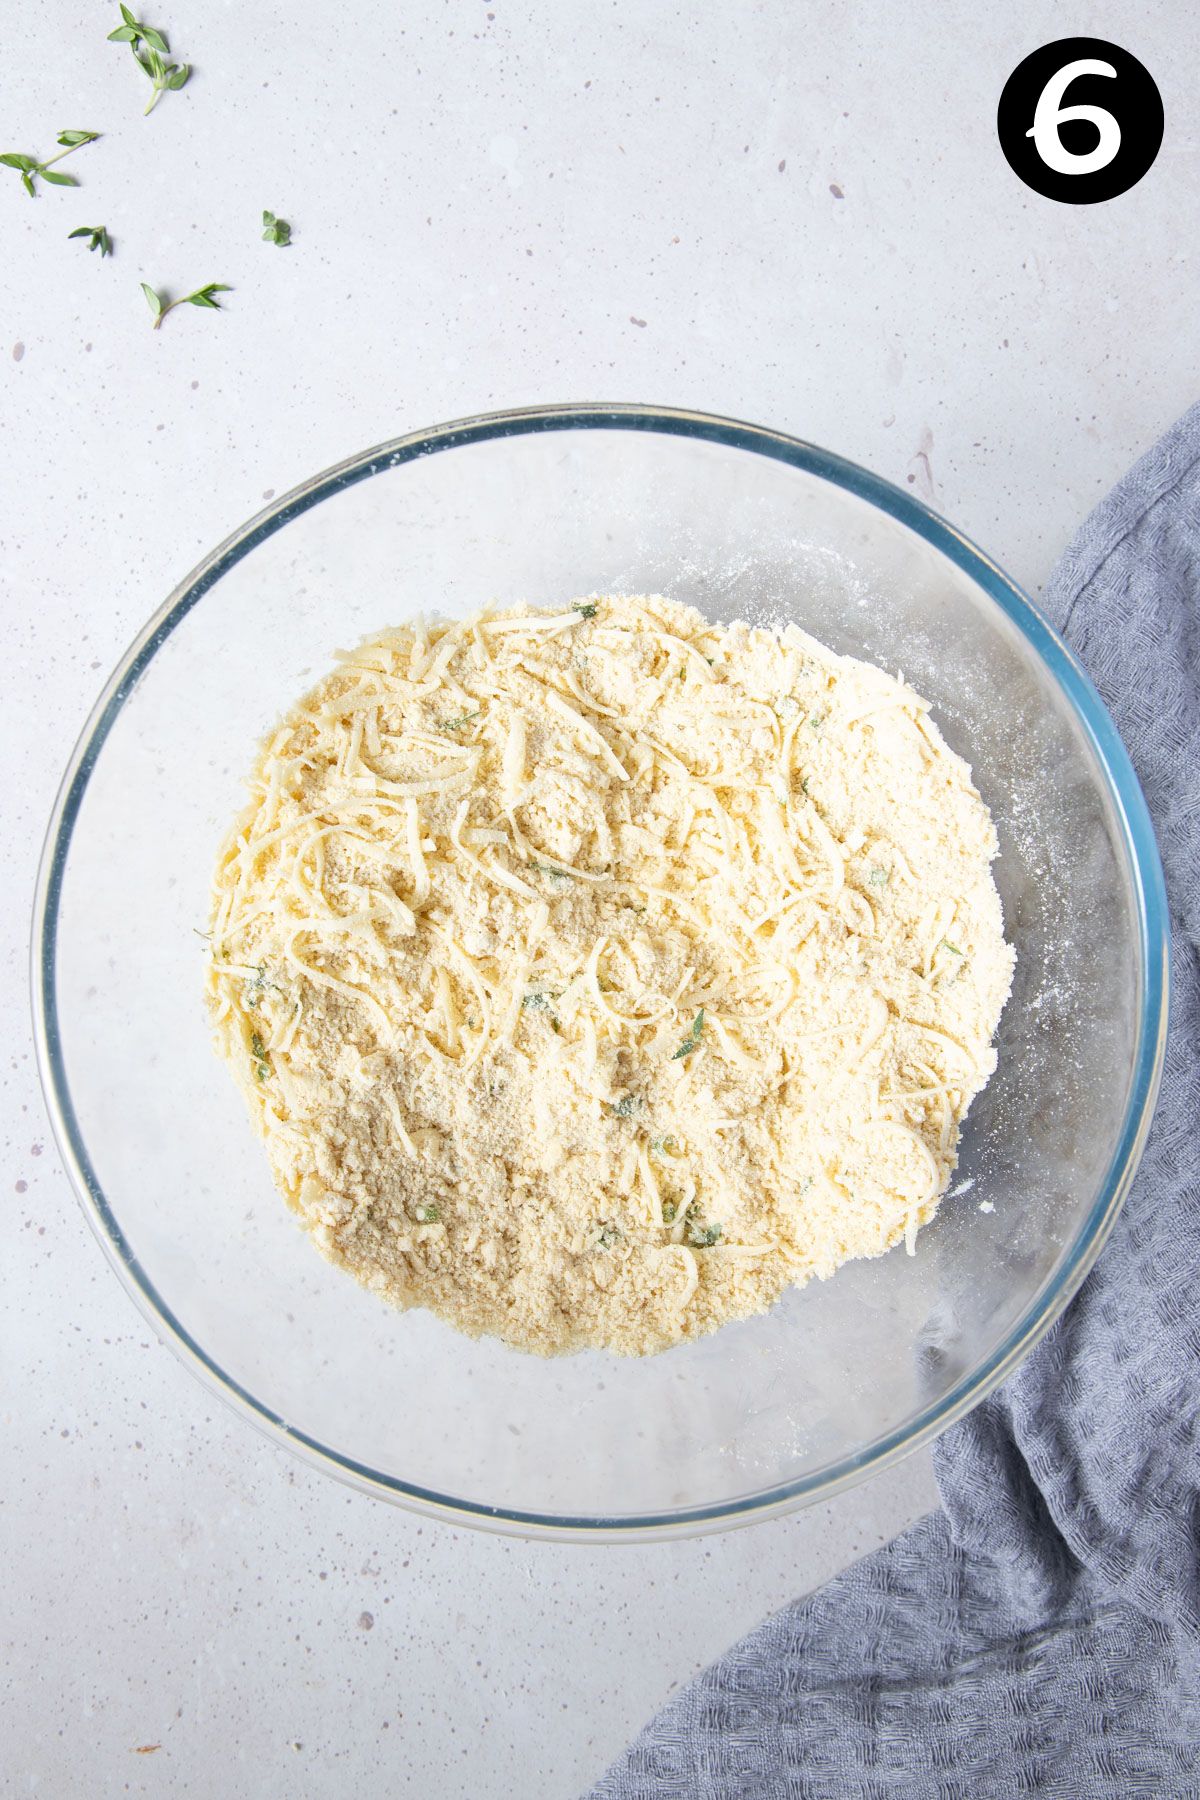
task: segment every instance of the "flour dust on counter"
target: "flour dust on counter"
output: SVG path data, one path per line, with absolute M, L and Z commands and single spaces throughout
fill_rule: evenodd
M 268 737 L 215 877 L 207 993 L 218 1046 L 243 1089 L 281 1191 L 320 1251 L 390 1303 L 426 1306 L 461 1329 L 546 1355 L 592 1346 L 632 1355 L 655 1352 L 772 1305 L 787 1288 L 917 1237 L 955 1168 L 960 1121 L 996 1065 L 991 1043 L 1014 966 L 991 873 L 996 833 L 966 765 L 945 743 L 922 698 L 878 668 L 834 653 L 801 631 L 718 625 L 664 597 L 593 597 L 544 612 L 523 608 L 387 630 L 340 659 Z

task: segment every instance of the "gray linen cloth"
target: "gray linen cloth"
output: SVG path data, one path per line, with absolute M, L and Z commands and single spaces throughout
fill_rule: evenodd
M 943 1436 L 933 1452 L 943 1508 L 815 1593 L 786 1607 L 726 1654 L 654 1720 L 594 1790 L 592 1800 L 837 1800 L 903 1796 L 921 1800 L 1011 1800 L 1027 1794 L 1074 1800 L 1180 1800 L 1200 1796 L 1200 965 L 1200 406 L 1194 407 L 1129 474 L 1084 525 L 1054 575 L 1042 605 L 1089 669 L 1129 748 L 1155 821 L 1166 872 L 1173 934 L 1171 1024 L 1161 1099 L 1140 1171 L 1107 1247 L 1073 1304 L 1008 1384 Z

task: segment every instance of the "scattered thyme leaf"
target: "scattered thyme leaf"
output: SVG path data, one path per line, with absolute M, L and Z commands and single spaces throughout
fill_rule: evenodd
M 675 1221 L 678 1209 L 678 1203 L 674 1200 L 665 1200 L 662 1206 L 662 1216 L 665 1224 L 671 1224 Z
M 673 1136 L 667 1135 L 652 1139 L 649 1146 L 651 1154 L 660 1158 L 668 1154 L 672 1154 L 677 1151 L 678 1147 L 677 1143 Z
M 169 46 L 166 36 L 157 30 L 138 21 L 123 4 L 121 10 L 123 24 L 108 34 L 106 41 L 129 44 L 134 59 L 153 84 L 151 97 L 145 109 L 146 114 L 152 111 L 164 91 L 181 89 L 186 83 L 191 73 L 190 65 L 167 61 Z
M 190 294 L 183 297 L 181 301 L 174 304 L 190 304 L 201 307 L 217 310 L 221 309 L 219 303 L 213 298 L 214 294 L 224 291 L 232 291 L 228 284 L 210 283 Z
M 256 1077 L 260 1082 L 268 1078 L 271 1073 L 271 1064 L 261 1035 L 256 1030 L 251 1036 L 251 1055 Z
M 97 227 L 81 227 L 68 233 L 68 239 L 89 238 L 88 248 L 90 252 L 99 249 L 102 258 L 112 254 L 112 241 L 104 225 Z
M 166 38 L 156 30 L 142 25 L 123 3 L 120 9 L 124 24 L 108 34 L 107 41 L 136 43 L 143 39 L 150 47 L 163 54 L 169 54 L 169 48 Z
M 558 867 L 542 863 L 531 859 L 528 865 L 534 871 L 559 881 L 572 880 L 576 877 L 569 871 Z
M 213 297 L 216 293 L 233 291 L 228 284 L 210 283 L 191 293 L 172 300 L 166 299 L 143 281 L 141 287 L 154 318 L 154 328 L 158 329 L 168 313 L 178 306 L 185 304 L 221 311 L 219 303 Z
M 704 1026 L 705 1010 L 702 1006 L 697 1014 L 688 1032 L 677 1050 L 673 1053 L 672 1060 L 678 1060 L 686 1057 L 693 1053 L 699 1045 Z
M 426 1224 L 436 1223 L 440 1221 L 440 1208 L 435 1204 L 427 1203 L 422 1205 L 418 1205 L 415 1210 L 418 1222 Z
M 580 614 L 582 619 L 589 620 L 597 616 L 598 606 L 592 602 L 579 602 L 573 604 L 572 609 Z
M 75 187 L 79 185 L 76 176 L 52 171 L 52 166 L 83 145 L 96 141 L 100 134 L 81 130 L 62 130 L 55 141 L 61 146 L 58 154 L 42 161 L 24 153 L 11 152 L 0 155 L 0 163 L 16 170 L 27 193 L 36 198 L 36 182 L 40 179 L 51 185 Z
M 941 947 L 945 949 L 955 956 L 962 957 L 964 952 L 944 938 L 941 941 Z
M 436 722 L 436 729 L 443 732 L 447 732 L 460 729 L 480 716 L 481 709 L 477 709 L 462 714 L 456 718 Z
M 291 240 L 291 226 L 288 221 L 278 217 L 268 210 L 264 210 L 262 216 L 263 229 L 262 234 L 263 240 L 281 247 L 289 247 Z
M 606 1221 L 601 1223 L 597 1242 L 599 1248 L 607 1249 L 617 1242 L 622 1235 L 620 1229 L 614 1222 Z

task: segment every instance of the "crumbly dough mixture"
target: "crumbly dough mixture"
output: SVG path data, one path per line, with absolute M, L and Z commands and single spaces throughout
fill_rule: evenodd
M 519 610 L 391 631 L 345 655 L 270 736 L 216 874 L 207 987 L 216 1034 L 265 1140 L 276 1182 L 321 1252 L 392 1303 L 427 1306 L 461 1329 L 545 1355 L 591 1345 L 630 1355 L 654 1352 L 770 1306 L 785 1289 L 906 1240 L 910 1253 L 954 1170 L 959 1122 L 996 1065 L 991 1043 L 1014 967 L 989 866 L 998 846 L 987 809 L 917 693 L 873 666 L 837 655 L 799 631 L 715 625 L 664 597 L 597 597 L 550 612 Z

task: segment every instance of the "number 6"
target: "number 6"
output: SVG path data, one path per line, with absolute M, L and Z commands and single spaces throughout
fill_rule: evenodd
M 1050 78 L 1038 99 L 1032 127 L 1024 134 L 1032 138 L 1041 161 L 1051 170 L 1064 175 L 1085 175 L 1105 168 L 1116 156 L 1121 144 L 1121 131 L 1117 119 L 1104 108 L 1085 104 L 1063 107 L 1061 103 L 1066 89 L 1077 76 L 1091 74 L 1115 78 L 1116 70 L 1110 63 L 1092 59 L 1081 59 L 1065 65 Z M 1091 152 L 1075 154 L 1065 148 L 1059 135 L 1060 123 L 1072 120 L 1085 120 L 1096 126 L 1100 140 Z

